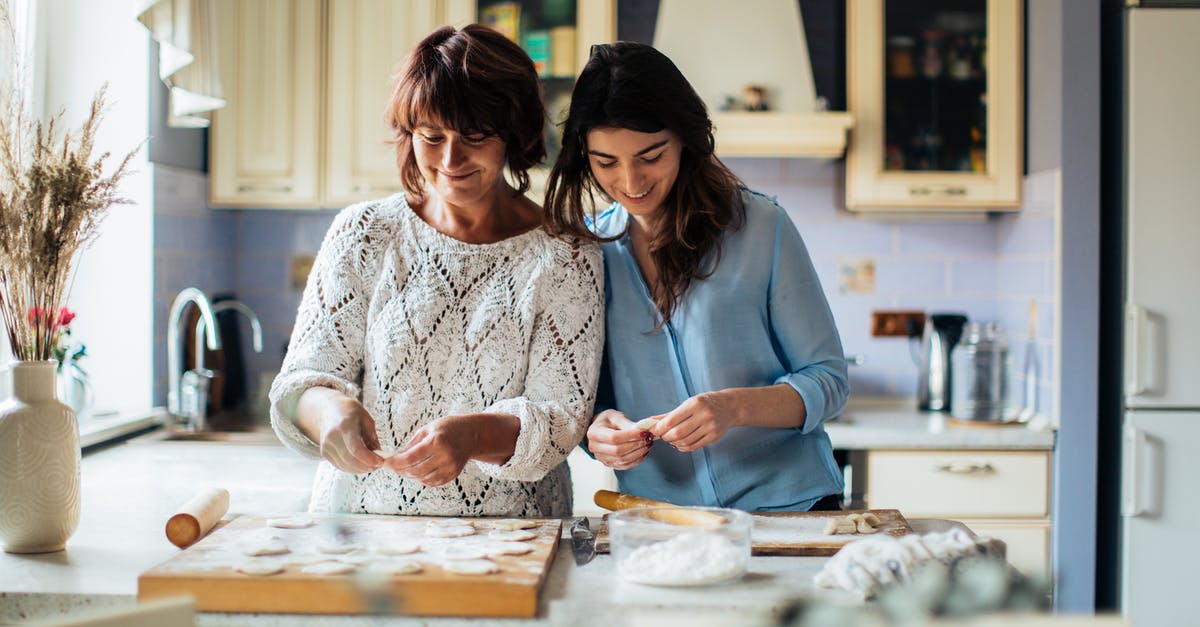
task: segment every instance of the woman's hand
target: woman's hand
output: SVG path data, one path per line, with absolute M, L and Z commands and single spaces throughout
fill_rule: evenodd
M 363 405 L 356 400 L 330 388 L 314 387 L 304 392 L 299 401 L 298 411 L 300 427 L 318 446 L 321 456 L 340 470 L 356 474 L 372 471 L 382 466 L 384 459 L 374 452 L 380 447 L 375 430 L 375 422 Z
M 468 416 L 449 416 L 424 426 L 415 433 L 405 448 L 385 461 L 386 465 L 402 476 L 419 482 L 430 487 L 442 486 L 457 478 L 473 454 L 473 437 Z
M 654 439 L 650 432 L 637 429 L 634 422 L 630 420 L 621 412 L 614 410 L 606 410 L 596 416 L 587 432 L 588 448 L 598 461 L 615 470 L 626 470 L 640 464 L 648 454 Z
M 701 393 L 688 399 L 673 410 L 661 416 L 657 425 L 653 428 L 653 432 L 679 451 L 685 452 L 694 451 L 716 442 L 731 428 L 738 425 L 739 407 L 732 394 L 727 391 Z

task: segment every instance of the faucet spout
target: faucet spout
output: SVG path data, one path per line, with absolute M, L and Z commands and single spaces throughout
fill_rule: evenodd
M 200 289 L 189 287 L 180 291 L 173 302 L 168 315 L 167 345 L 168 357 L 168 412 L 176 417 L 182 417 L 180 398 L 181 394 L 182 358 L 180 351 L 180 328 L 183 312 L 189 304 L 194 304 L 199 308 L 201 317 L 207 324 L 207 344 L 210 350 L 219 350 L 220 341 L 211 305 L 206 295 Z
M 212 311 L 214 315 L 223 311 L 230 310 L 236 311 L 246 316 L 250 323 L 252 334 L 252 345 L 255 353 L 262 353 L 263 339 L 262 328 L 260 320 L 256 313 L 248 306 L 238 300 L 223 300 L 212 305 Z M 194 345 L 197 358 L 197 369 L 204 369 L 204 346 L 205 336 L 204 331 L 209 327 L 206 318 L 202 317 L 197 320 L 194 331 Z

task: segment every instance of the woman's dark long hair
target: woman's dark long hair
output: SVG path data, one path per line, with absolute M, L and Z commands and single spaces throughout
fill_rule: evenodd
M 599 128 L 619 128 L 648 133 L 671 130 L 683 141 L 679 174 L 664 201 L 663 211 L 649 247 L 659 280 L 650 288 L 660 315 L 659 326 L 668 321 L 691 283 L 711 275 L 720 260 L 721 237 L 726 230 L 739 228 L 745 221 L 745 209 L 740 192 L 741 181 L 715 156 L 712 124 L 702 100 L 671 60 L 651 46 L 630 41 L 593 46 L 589 60 L 576 82 L 563 132 L 561 151 L 551 171 L 544 205 L 547 215 L 546 228 L 554 235 L 573 235 L 599 241 L 612 241 L 593 234 L 585 222 L 585 213 L 594 213 L 590 200 L 596 192 L 608 198 L 591 171 L 587 151 L 587 132 Z

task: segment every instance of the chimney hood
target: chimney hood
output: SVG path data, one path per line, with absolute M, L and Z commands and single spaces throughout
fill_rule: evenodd
M 660 0 L 653 45 L 672 59 L 704 99 L 714 123 L 717 154 L 723 156 L 839 158 L 845 151 L 847 134 L 853 120 L 850 113 L 819 110 L 799 5 L 795 0 Z M 728 99 L 741 99 L 748 85 L 765 87 L 768 111 L 737 110 L 739 106 L 725 107 Z

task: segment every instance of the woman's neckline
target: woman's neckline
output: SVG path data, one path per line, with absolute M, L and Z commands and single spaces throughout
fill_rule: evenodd
M 406 193 L 400 192 L 401 201 L 403 212 L 416 224 L 417 228 L 444 242 L 458 247 L 476 249 L 482 249 L 490 247 L 500 247 L 513 245 L 530 238 L 543 229 L 542 224 L 535 225 L 526 230 L 493 242 L 484 242 L 478 243 L 461 240 L 438 229 L 424 219 L 409 202 Z

